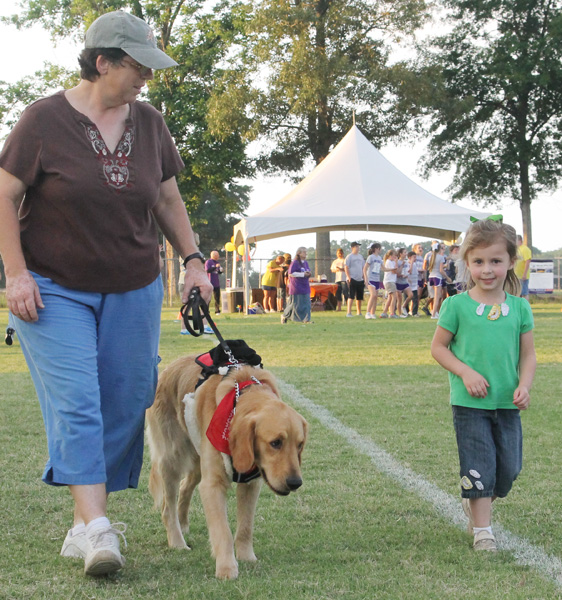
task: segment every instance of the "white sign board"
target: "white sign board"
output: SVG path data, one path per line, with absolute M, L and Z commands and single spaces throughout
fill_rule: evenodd
M 532 259 L 530 264 L 529 289 L 529 293 L 538 294 L 553 293 L 554 282 L 553 273 L 554 261 L 551 259 Z

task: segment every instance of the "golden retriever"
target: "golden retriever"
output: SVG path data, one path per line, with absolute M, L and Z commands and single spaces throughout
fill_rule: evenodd
M 195 356 L 188 356 L 175 360 L 160 376 L 154 404 L 147 412 L 148 438 L 152 462 L 149 489 L 157 507 L 161 509 L 169 546 L 174 548 L 189 549 L 183 537 L 189 526 L 188 514 L 192 493 L 198 484 L 209 532 L 212 553 L 216 560 L 216 577 L 223 579 L 235 579 L 238 575 L 238 560 L 257 561 L 253 548 L 253 526 L 255 510 L 263 479 L 276 494 L 286 495 L 302 486 L 301 457 L 307 434 L 307 424 L 303 417 L 282 401 L 273 376 L 268 371 L 248 365 L 230 371 L 227 376 L 213 375 L 194 391 L 202 369 L 194 362 Z M 261 476 L 248 483 L 237 483 L 237 530 L 233 539 L 227 520 L 226 495 L 232 481 L 232 473 L 228 473 L 230 459 L 214 448 L 205 433 L 220 400 L 239 383 L 250 380 L 254 376 L 262 383 L 251 385 L 241 390 L 235 413 L 230 425 L 229 445 L 234 469 L 243 474 L 256 465 Z

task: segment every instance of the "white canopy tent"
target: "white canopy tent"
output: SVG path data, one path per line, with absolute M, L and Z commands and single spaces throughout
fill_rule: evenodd
M 320 164 L 287 195 L 271 207 L 255 215 L 243 219 L 234 226 L 235 245 L 245 244 L 247 258 L 249 243 L 285 236 L 321 231 L 342 230 L 356 230 L 412 234 L 444 240 L 454 240 L 470 226 L 470 215 L 482 219 L 488 214 L 464 208 L 441 199 L 420 187 L 389 162 L 354 125 L 340 142 Z M 249 298 L 248 282 L 245 269 L 245 297 Z

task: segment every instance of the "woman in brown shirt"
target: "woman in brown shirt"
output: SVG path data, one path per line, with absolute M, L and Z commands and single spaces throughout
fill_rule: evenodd
M 75 502 L 74 525 L 68 532 L 60 554 L 85 559 L 85 574 L 97 575 L 119 570 L 124 564 L 118 541 L 124 531 L 112 526 L 106 515 L 107 494 L 137 485 L 142 459 L 145 409 L 152 403 L 155 389 L 162 288 L 160 277 L 157 225 L 188 264 L 182 301 L 196 285 L 208 302 L 212 292 L 174 176 L 184 167 L 161 115 L 151 106 L 136 100 L 155 69 L 173 67 L 176 63 L 156 46 L 153 32 L 144 21 L 119 10 L 98 18 L 86 33 L 86 47 L 80 56 L 81 80 L 76 87 L 36 102 L 26 109 L 0 154 L 0 250 L 6 270 L 6 292 L 11 324 L 16 331 L 32 375 L 44 417 L 49 457 L 42 480 L 53 485 L 68 485 Z

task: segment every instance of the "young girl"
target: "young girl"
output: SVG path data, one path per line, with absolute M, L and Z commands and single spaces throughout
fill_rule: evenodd
M 517 255 L 516 234 L 513 228 L 500 222 L 485 220 L 472 224 L 461 249 L 461 257 L 467 265 L 468 291 L 448 298 L 444 301 L 431 348 L 433 357 L 449 372 L 452 410 L 460 463 L 462 506 L 469 519 L 468 530 L 474 534 L 474 550 L 497 550 L 491 526 L 491 505 L 494 500 L 507 495 L 520 471 L 522 463 L 522 438 L 520 412 L 529 406 L 529 394 L 536 366 L 533 336 L 533 317 L 528 301 L 510 294 L 518 293 L 518 282 L 513 270 Z
M 380 279 L 380 273 L 383 260 L 380 256 L 381 247 L 381 243 L 372 243 L 369 248 L 369 255 L 366 260 L 364 268 L 364 278 L 369 290 L 369 299 L 365 319 L 376 319 L 376 310 L 378 298 L 378 291 L 383 288 Z
M 410 251 L 407 255 L 409 265 L 409 272 L 408 277 L 409 287 L 411 294 L 404 303 L 402 307 L 406 309 L 406 313 L 411 315 L 413 317 L 419 317 L 418 310 L 419 305 L 418 290 L 419 277 L 417 255 L 415 251 Z M 411 311 L 408 313 L 410 306 L 411 301 Z
M 388 318 L 389 316 L 388 312 L 390 311 L 390 318 L 398 318 L 395 312 L 396 306 L 398 302 L 398 294 L 396 286 L 397 272 L 397 254 L 395 250 L 392 249 L 387 251 L 384 257 L 384 263 L 382 269 L 384 272 L 384 287 L 388 294 L 387 300 L 383 311 L 380 316 L 380 318 Z
M 397 314 L 402 318 L 406 318 L 409 314 L 403 308 L 405 304 L 411 300 L 412 294 L 408 278 L 409 278 L 411 266 L 409 261 L 407 259 L 407 248 L 398 248 L 397 265 L 398 268 L 396 285 L 398 294 L 398 304 L 396 310 Z
M 433 306 L 431 319 L 437 319 L 439 316 L 439 310 L 442 297 L 444 294 L 443 289 L 446 284 L 446 274 L 444 270 L 445 260 L 445 244 L 437 244 L 432 246 L 432 255 L 429 262 L 429 285 L 434 289 Z

